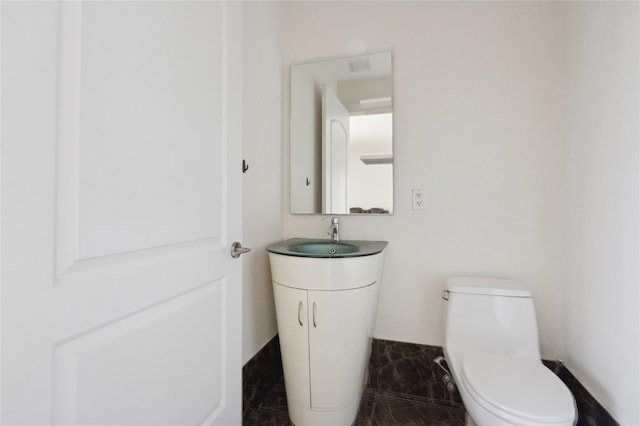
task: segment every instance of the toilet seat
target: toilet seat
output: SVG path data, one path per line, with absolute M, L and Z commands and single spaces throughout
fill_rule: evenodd
M 572 421 L 575 414 L 575 406 L 572 394 L 560 380 L 537 359 L 506 355 L 482 353 L 465 354 L 462 365 L 462 378 L 466 387 L 473 399 L 495 415 L 517 424 L 560 423 Z

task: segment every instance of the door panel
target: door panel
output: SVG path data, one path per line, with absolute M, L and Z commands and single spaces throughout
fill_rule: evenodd
M 336 291 L 309 291 L 310 321 L 309 341 L 311 386 L 311 404 L 314 409 L 325 410 L 341 408 L 352 404 L 357 411 L 362 388 L 365 384 L 368 360 L 363 354 L 370 354 L 373 318 L 375 311 L 377 284 L 373 284 L 359 289 Z M 315 313 L 313 308 L 316 304 Z
M 274 290 L 278 327 L 288 404 L 293 404 L 307 408 L 311 408 L 309 373 L 308 317 L 307 290 L 292 288 L 274 283 Z
M 176 6 L 174 2 L 87 2 L 64 4 L 61 12 L 59 121 L 57 190 L 61 253 L 67 264 L 61 264 L 61 272 L 78 260 L 210 238 L 218 242 L 221 234 L 221 209 L 223 158 L 221 152 L 225 129 L 221 120 L 210 119 L 222 116 L 225 87 L 219 84 L 224 75 L 223 38 L 224 15 L 219 2 L 204 2 L 197 7 Z M 191 42 L 200 39 L 207 40 L 206 45 Z
M 223 311 L 220 304 L 226 283 L 222 281 L 211 283 L 109 324 L 60 343 L 54 347 L 54 422 L 58 424 L 152 424 L 156 425 L 177 424 L 199 424 L 222 406 L 220 385 L 223 381 L 221 346 L 217 344 L 222 338 Z M 169 394 L 175 403 L 165 404 Z
M 220 240 L 222 211 L 219 201 L 222 192 L 221 165 L 222 120 L 211 120 L 222 115 L 223 41 L 223 14 L 220 2 L 204 2 L 197 6 L 178 6 L 176 2 L 87 2 L 82 5 L 79 42 L 61 49 L 79 49 L 78 53 L 67 55 L 74 58 L 80 73 L 79 103 L 82 109 L 77 123 L 80 146 L 74 159 L 78 161 L 78 228 L 79 256 L 86 258 L 208 238 Z M 143 70 L 132 64 L 145 64 Z
M 230 257 L 229 247 L 234 239 L 241 239 L 240 168 L 231 166 L 240 162 L 240 104 L 229 94 L 239 90 L 240 6 L 230 2 L 2 2 L 2 424 L 240 424 L 240 305 L 241 261 Z

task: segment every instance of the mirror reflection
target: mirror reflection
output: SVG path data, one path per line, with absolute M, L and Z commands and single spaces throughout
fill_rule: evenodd
M 294 64 L 291 68 L 291 214 L 391 214 L 393 207 L 393 169 L 392 58 L 390 50 L 354 56 Z

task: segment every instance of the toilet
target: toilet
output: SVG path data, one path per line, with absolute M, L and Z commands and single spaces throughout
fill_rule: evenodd
M 509 425 L 532 426 L 571 426 L 577 423 L 577 413 L 573 395 L 560 379 L 541 362 L 536 315 L 531 294 L 527 289 L 510 280 L 493 278 L 469 277 L 452 277 L 447 280 L 447 284 L 442 296 L 445 301 L 445 335 L 444 354 L 467 411 L 466 426 L 490 426 Z

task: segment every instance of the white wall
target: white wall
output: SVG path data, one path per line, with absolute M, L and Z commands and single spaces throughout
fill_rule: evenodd
M 393 164 L 366 164 L 361 160 L 361 156 L 382 155 L 392 156 L 393 152 L 392 142 L 393 136 L 393 120 L 392 113 L 353 115 L 350 120 L 348 179 L 348 206 L 353 207 L 361 207 L 367 209 L 374 207 L 382 208 L 390 212 L 393 212 Z
M 334 93 L 337 91 L 338 83 L 334 75 L 321 63 L 307 63 L 303 64 L 295 64 L 294 71 L 289 74 L 288 87 L 295 86 L 295 98 L 290 98 L 289 104 L 295 105 L 290 110 L 291 120 L 285 122 L 294 124 L 290 127 L 290 137 L 298 141 L 293 148 L 296 161 L 290 168 L 291 195 L 289 199 L 296 202 L 290 204 L 292 212 L 303 214 L 316 211 L 322 211 L 322 189 L 323 185 L 322 176 L 323 159 L 322 152 L 323 141 L 322 137 L 324 122 L 323 117 L 323 91 L 325 87 Z
M 282 135 L 284 62 L 282 49 L 284 44 L 284 3 L 274 2 L 244 2 L 243 45 L 243 105 L 244 109 L 243 140 L 243 154 L 249 165 L 249 170 L 243 176 L 243 216 L 244 236 L 243 245 L 252 248 L 252 252 L 243 256 L 243 364 L 247 361 L 271 339 L 277 332 L 270 272 L 265 246 L 283 238 L 282 216 L 283 212 L 282 180 L 283 160 Z
M 290 73 L 290 84 L 297 88 L 294 92 L 300 94 L 297 98 L 289 101 L 297 106 L 291 110 L 291 123 L 295 123 L 295 129 L 291 133 L 299 143 L 295 145 L 295 152 L 294 157 L 298 159 L 294 167 L 290 167 L 291 179 L 291 199 L 297 201 L 291 204 L 291 211 L 302 213 L 313 211 L 321 211 L 322 205 L 321 193 L 322 183 L 322 161 L 318 161 L 318 154 L 322 149 L 322 140 L 321 136 L 322 124 L 318 120 L 322 115 L 322 83 L 319 88 L 315 85 L 314 76 L 315 67 L 307 66 L 299 66 L 294 73 Z
M 567 136 L 568 150 L 566 196 L 567 261 L 565 329 L 568 367 L 622 425 L 640 425 L 640 370 L 640 340 L 638 248 L 639 226 L 639 153 L 640 129 L 639 8 L 637 2 L 573 3 L 569 9 L 567 78 L 568 88 L 568 117 Z
M 394 50 L 395 214 L 389 217 L 341 216 L 341 237 L 389 240 L 376 331 L 378 338 L 442 345 L 440 291 L 447 276 L 454 274 L 500 275 L 522 280 L 532 288 L 537 306 L 543 358 L 564 358 L 570 369 L 622 425 L 640 425 L 639 280 L 639 95 L 639 15 L 637 2 L 366 2 L 289 2 L 287 6 L 288 36 L 286 40 L 285 63 L 387 48 Z M 288 214 L 288 146 L 285 142 L 284 209 L 284 235 L 325 237 L 326 225 L 320 217 Z M 411 188 L 426 188 L 427 210 L 419 213 L 410 210 Z
M 447 276 L 455 274 L 478 274 L 504 276 L 524 281 L 534 291 L 539 317 L 543 355 L 548 359 L 560 355 L 563 342 L 560 244 L 562 184 L 564 165 L 563 133 L 565 5 L 551 3 L 491 2 L 294 2 L 288 3 L 288 62 L 354 53 L 354 47 L 361 46 L 366 50 L 393 49 L 394 67 L 394 175 L 395 200 L 394 215 L 386 217 L 341 216 L 341 238 L 389 240 L 375 334 L 377 338 L 442 345 L 442 301 L 439 296 Z M 290 215 L 285 208 L 284 237 L 305 236 L 325 237 L 327 225 L 319 216 Z M 425 188 L 427 205 L 426 211 L 411 211 L 411 188 Z M 285 176 L 285 195 L 288 191 L 288 170 Z

